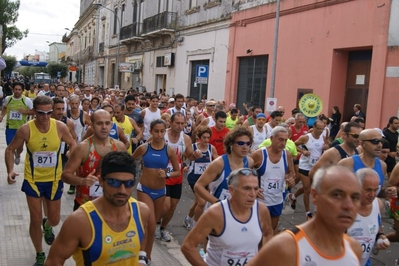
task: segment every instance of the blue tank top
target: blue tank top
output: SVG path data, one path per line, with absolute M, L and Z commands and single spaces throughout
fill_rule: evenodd
M 114 121 L 110 131 L 109 136 L 110 137 L 114 139 L 118 140 L 119 138 L 118 132 L 117 125 Z
M 230 167 L 229 160 L 227 154 L 222 155 L 222 156 L 224 164 L 223 170 L 221 174 L 216 178 L 216 180 L 209 185 L 211 192 L 211 194 L 217 198 L 222 200 L 230 197 L 230 195 L 228 189 L 227 179 L 230 174 L 233 171 Z M 243 157 L 244 168 L 248 168 L 248 161 L 247 157 Z
M 375 161 L 374 166 L 372 169 L 376 171 L 378 174 L 380 181 L 380 185 L 378 193 L 380 192 L 382 185 L 383 187 L 384 179 L 385 179 L 384 176 L 381 163 L 379 159 L 380 158 L 375 158 Z M 353 170 L 355 172 L 360 169 L 365 168 L 367 168 L 364 164 L 358 154 L 351 157 L 354 159 Z
M 211 144 L 208 144 L 208 148 L 206 151 L 202 152 L 202 157 L 199 158 L 194 161 L 191 161 L 189 169 L 189 173 L 187 178 L 189 184 L 195 184 L 212 160 L 212 151 L 211 153 L 212 148 Z M 192 145 L 194 151 L 198 150 L 198 145 L 199 144 L 195 143 Z
M 160 150 L 156 150 L 151 147 L 151 143 L 148 143 L 147 147 L 147 151 L 145 153 L 142 158 L 143 163 L 145 168 L 160 169 L 166 169 L 168 165 L 169 159 L 167 150 L 168 146 L 166 145 Z

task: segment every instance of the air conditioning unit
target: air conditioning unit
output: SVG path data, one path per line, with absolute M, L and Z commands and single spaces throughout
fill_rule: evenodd
M 139 70 L 142 69 L 142 61 L 136 61 L 134 67 L 135 70 Z

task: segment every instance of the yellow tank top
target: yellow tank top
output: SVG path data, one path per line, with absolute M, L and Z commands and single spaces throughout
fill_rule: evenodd
M 127 228 L 121 232 L 116 232 L 111 229 L 103 219 L 93 203 L 90 201 L 82 205 L 81 207 L 86 213 L 92 228 L 92 237 L 88 246 L 83 248 L 78 247 L 73 256 L 77 266 L 89 265 L 94 266 L 114 265 L 123 266 L 134 266 L 138 265 L 138 259 L 140 248 L 144 235 L 144 229 L 141 220 L 138 203 L 135 199 L 130 198 L 128 204 L 130 205 L 131 217 Z
M 48 132 L 43 133 L 38 130 L 33 120 L 29 121 L 28 124 L 30 131 L 30 136 L 26 145 L 27 149 L 25 162 L 24 177 L 27 181 L 42 182 L 46 182 L 57 181 L 61 179 L 62 169 L 60 146 L 61 142 L 57 132 L 56 120 L 50 118 L 50 126 Z
M 113 122 L 114 122 L 119 126 L 122 128 L 126 138 L 129 142 L 129 147 L 127 150 L 128 153 L 131 154 L 132 154 L 132 149 L 131 136 L 133 132 L 134 128 L 130 122 L 129 119 L 129 117 L 125 115 L 125 118 L 123 123 L 118 122 L 114 116 L 113 118 Z
M 29 90 L 28 89 L 28 93 L 27 97 L 33 100 L 34 99 L 35 99 L 37 95 L 36 96 L 36 92 L 32 92 Z

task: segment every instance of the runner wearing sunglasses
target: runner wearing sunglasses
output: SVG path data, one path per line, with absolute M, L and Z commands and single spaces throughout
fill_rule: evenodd
M 357 147 L 359 144 L 359 135 L 361 131 L 360 125 L 355 122 L 348 122 L 345 126 L 343 131 L 342 138 L 344 142 L 342 144 L 332 147 L 323 153 L 323 154 L 317 162 L 312 168 L 309 172 L 309 177 L 313 178 L 314 174 L 319 168 L 324 167 L 331 165 L 337 164 L 342 159 L 350 157 L 359 153 Z
M 363 151 L 360 155 L 356 155 L 349 158 L 343 159 L 337 164 L 347 167 L 355 172 L 360 169 L 365 168 L 371 168 L 377 172 L 380 179 L 380 183 L 377 195 L 382 198 L 387 197 L 396 197 L 396 187 L 392 186 L 388 187 L 384 190 L 383 189 L 384 180 L 387 173 L 387 164 L 378 158 L 380 156 L 382 147 L 382 133 L 375 129 L 365 129 L 359 134 L 360 145 Z M 381 193 L 379 192 L 384 191 Z
M 247 168 L 233 170 L 227 178 L 228 189 L 231 195 L 228 199 L 223 200 L 219 203 L 213 204 L 200 218 L 196 225 L 185 238 L 181 248 L 182 252 L 192 265 L 246 265 L 258 251 L 259 246 L 263 245 L 272 238 L 273 234 L 271 226 L 270 215 L 265 205 L 259 203 L 256 199 L 259 188 L 257 171 Z M 197 251 L 197 246 L 204 241 L 208 237 L 209 239 L 207 250 L 204 261 Z
M 145 226 L 150 216 L 150 210 L 146 204 L 138 201 L 131 197 L 136 181 L 133 166 L 134 162 L 131 156 L 127 152 L 112 151 L 103 157 L 100 169 L 101 175 L 99 182 L 103 192 L 100 197 L 83 205 L 66 219 L 53 245 L 50 250 L 46 265 L 57 266 L 63 264 L 72 254 L 77 266 L 90 265 L 106 265 L 110 264 L 121 265 L 147 265 L 148 260 L 142 246 L 146 230 Z
M 248 129 L 244 127 L 236 127 L 228 133 L 224 140 L 224 146 L 226 153 L 211 162 L 194 186 L 195 193 L 198 193 L 199 196 L 211 204 L 230 197 L 230 193 L 228 189 L 227 178 L 231 172 L 231 171 L 242 168 L 253 168 L 253 159 L 247 156 L 253 139 L 252 135 Z M 209 192 L 208 188 L 209 185 Z
M 33 102 L 33 107 L 36 117 L 20 127 L 17 131 L 15 136 L 11 142 L 7 147 L 5 153 L 5 158 L 8 176 L 8 183 L 13 185 L 18 174 L 14 172 L 14 150 L 21 150 L 25 142 L 27 149 L 25 161 L 24 180 L 22 186 L 22 191 L 25 192 L 30 214 L 30 233 L 31 239 L 36 250 L 36 266 L 44 265 L 45 256 L 42 246 L 42 234 L 41 226 L 43 226 L 45 242 L 50 246 L 54 240 L 54 235 L 52 227 L 58 225 L 60 218 L 61 199 L 63 187 L 63 182 L 61 181 L 62 167 L 62 162 L 60 149 L 61 141 L 63 141 L 73 150 L 77 144 L 69 132 L 68 128 L 63 122 L 50 118 L 53 111 L 53 103 L 52 99 L 46 96 L 37 96 Z M 48 210 L 48 215 L 47 219 L 42 220 L 42 201 L 44 200 Z

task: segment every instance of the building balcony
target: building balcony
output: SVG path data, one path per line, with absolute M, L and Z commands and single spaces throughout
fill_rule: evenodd
M 135 22 L 127 26 L 121 28 L 120 34 L 120 38 L 121 42 L 123 40 L 127 41 L 130 40 L 137 38 L 141 39 L 140 36 L 141 36 L 142 28 L 142 24 L 138 22 Z
M 177 14 L 178 13 L 174 12 L 165 11 L 154 16 L 147 18 L 143 20 L 143 27 L 142 36 L 146 36 L 164 34 L 169 34 L 174 33 L 177 25 Z

